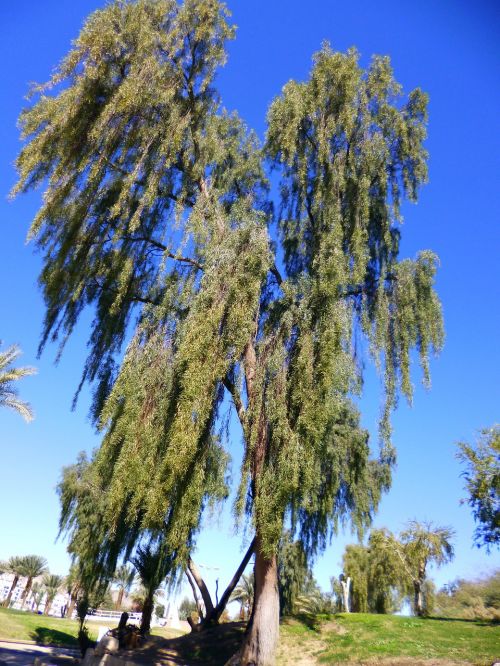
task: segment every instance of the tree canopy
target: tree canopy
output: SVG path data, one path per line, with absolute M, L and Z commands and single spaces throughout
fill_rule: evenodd
M 488 552 L 492 546 L 500 545 L 500 425 L 496 425 L 481 431 L 475 446 L 465 443 L 460 443 L 457 456 L 466 468 L 462 474 L 465 480 L 465 488 L 468 494 L 467 503 L 471 506 L 477 526 L 474 535 L 474 541 L 478 547 L 484 546 Z
M 242 426 L 243 458 L 235 514 L 249 519 L 256 534 L 256 581 L 253 626 L 271 619 L 277 633 L 276 551 L 286 520 L 310 556 L 323 547 L 340 522 L 350 520 L 360 532 L 369 523 L 383 491 L 388 488 L 395 455 L 390 439 L 389 415 L 401 391 L 411 400 L 410 364 L 412 348 L 418 351 L 426 384 L 429 380 L 429 353 L 442 345 L 443 333 L 440 304 L 432 287 L 438 258 L 428 250 L 411 259 L 398 259 L 402 200 L 414 201 L 427 177 L 425 139 L 427 96 L 417 88 L 405 98 L 386 57 L 374 57 L 367 69 L 360 67 L 358 52 L 336 53 L 326 43 L 316 55 L 308 81 L 287 83 L 268 111 L 268 130 L 263 145 L 235 114 L 224 109 L 215 86 L 215 74 L 226 58 L 225 42 L 235 34 L 225 5 L 217 0 L 141 0 L 114 2 L 91 15 L 72 48 L 47 85 L 35 87 L 33 104 L 20 116 L 24 146 L 17 160 L 19 178 L 14 194 L 42 184 L 46 194 L 29 233 L 44 257 L 40 281 L 47 308 L 41 347 L 50 339 L 67 340 L 87 305 L 96 312 L 82 381 L 95 382 L 94 416 L 104 438 L 84 476 L 87 495 L 77 495 L 87 507 L 92 492 L 105 494 L 99 518 L 83 525 L 79 503 L 63 493 L 64 526 L 70 529 L 72 552 L 102 560 L 103 544 L 108 572 L 114 569 L 119 554 L 130 553 L 143 533 L 159 534 L 177 563 L 187 561 L 205 505 L 226 498 L 229 457 L 221 435 L 227 394 Z M 361 388 L 365 345 L 383 374 L 385 403 L 380 422 L 381 450 L 373 459 L 352 398 Z M 241 663 L 271 661 L 275 638 L 260 646 L 257 629 L 250 631 Z M 272 167 L 281 181 L 279 201 L 273 203 L 267 178 Z

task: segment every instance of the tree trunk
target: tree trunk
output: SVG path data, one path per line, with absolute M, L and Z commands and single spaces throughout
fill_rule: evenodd
M 143 607 L 141 622 L 140 631 L 141 635 L 145 635 L 150 631 L 152 614 L 153 612 L 153 597 L 148 596 L 145 600 Z
M 252 617 L 249 628 L 240 653 L 232 663 L 241 666 L 272 666 L 275 662 L 275 656 L 279 634 L 279 604 L 278 581 L 277 559 L 274 554 L 270 559 L 264 557 L 259 547 L 257 539 L 255 566 L 255 590 Z
M 350 595 L 351 579 L 352 578 L 348 577 L 340 581 L 342 589 L 343 600 L 343 604 L 344 612 L 349 613 L 350 611 L 350 605 L 349 601 Z
M 28 579 L 25 587 L 22 593 L 21 598 L 21 608 L 24 608 L 25 603 L 28 597 L 29 593 L 31 589 L 33 580 L 32 577 L 28 577 Z
M 3 606 L 7 608 L 9 607 L 13 593 L 19 581 L 19 576 L 14 574 L 14 578 L 11 587 L 7 596 L 3 603 Z
M 188 567 L 189 571 L 200 591 L 203 601 L 205 608 L 205 616 L 207 617 L 214 612 L 214 608 L 212 600 L 210 594 L 206 585 L 198 569 L 195 564 L 190 557 L 188 560 Z
M 124 592 L 124 588 L 120 588 L 119 590 L 115 608 L 117 609 L 117 610 L 121 608 L 123 600 Z
M 423 606 L 422 589 L 421 580 L 414 580 L 414 611 L 417 616 L 423 616 L 424 612 Z
M 76 591 L 71 591 L 70 594 L 70 601 L 67 609 L 66 616 L 70 619 L 72 619 L 72 617 L 77 601 L 77 597 L 79 589 L 77 587 Z

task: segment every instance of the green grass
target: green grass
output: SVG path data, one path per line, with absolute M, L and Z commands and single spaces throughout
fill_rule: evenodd
M 292 665 L 291 654 L 310 659 L 300 663 L 331 664 L 368 662 L 381 663 L 386 659 L 407 658 L 406 664 L 412 663 L 411 658 L 422 660 L 443 660 L 443 664 L 460 663 L 487 666 L 500 657 L 500 626 L 487 623 L 455 619 L 430 619 L 362 614 L 339 614 L 333 617 L 285 619 L 281 627 L 279 666 Z M 76 637 L 78 628 L 78 621 L 44 616 L 0 608 L 0 639 L 27 641 L 73 647 L 77 645 Z M 242 629 L 239 625 L 223 625 L 211 632 L 177 638 L 169 644 L 181 656 L 194 659 L 197 664 L 224 663 L 213 655 L 224 647 L 224 661 L 238 646 Z M 172 639 L 178 632 L 162 628 L 154 628 L 153 634 Z M 98 626 L 88 622 L 91 638 L 96 639 Z
M 439 659 L 481 665 L 491 664 L 500 654 L 500 627 L 485 622 L 450 619 L 424 619 L 409 617 L 363 614 L 338 614 L 328 620 L 324 618 L 322 622 L 311 622 L 307 617 L 300 620 L 284 620 L 281 630 L 281 640 L 285 655 L 296 644 L 315 658 L 319 664 L 334 664 L 364 660 L 380 660 L 399 657 L 426 659 Z
M 78 647 L 77 638 L 78 624 L 76 620 L 57 618 L 4 608 L 0 608 L 0 640 L 25 641 L 34 642 L 43 645 L 53 645 L 69 647 Z M 98 630 L 97 626 L 89 625 L 90 638 L 96 640 Z

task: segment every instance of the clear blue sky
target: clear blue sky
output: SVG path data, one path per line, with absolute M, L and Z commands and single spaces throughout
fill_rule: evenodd
M 411 517 L 451 525 L 457 530 L 455 562 L 435 574 L 439 584 L 458 576 L 472 577 L 500 565 L 498 553 L 490 556 L 472 547 L 473 524 L 468 507 L 459 505 L 463 492 L 459 466 L 454 457 L 456 440 L 472 439 L 477 429 L 499 420 L 499 190 L 498 186 L 500 16 L 494 2 L 455 0 L 432 1 L 358 0 L 233 0 L 230 4 L 238 28 L 236 40 L 229 45 L 229 62 L 218 78 L 226 108 L 234 108 L 263 136 L 267 106 L 289 78 L 306 78 L 313 54 L 325 38 L 338 50 L 356 45 L 366 65 L 371 53 L 390 54 L 396 75 L 407 91 L 418 85 L 430 94 L 429 148 L 430 183 L 424 188 L 418 205 L 404 208 L 403 255 L 412 257 L 419 249 L 432 248 L 442 258 L 437 287 L 443 302 L 447 335 L 444 352 L 432 365 L 433 386 L 431 392 L 420 390 L 418 370 L 413 377 L 417 388 L 412 409 L 402 401 L 394 417 L 394 439 L 399 453 L 392 491 L 384 498 L 375 524 L 397 530 Z M 87 13 L 104 5 L 101 0 L 44 1 L 18 0 L 0 4 L 0 55 L 2 66 L 0 137 L 0 340 L 22 345 L 24 363 L 38 365 L 39 374 L 20 383 L 21 395 L 32 403 L 37 419 L 30 425 L 3 409 L 0 413 L 0 558 L 32 552 L 47 556 L 52 572 L 66 573 L 68 562 L 63 543 L 55 543 L 59 505 L 54 491 L 62 465 L 73 463 L 79 450 L 90 450 L 99 443 L 88 421 L 89 394 L 85 390 L 75 413 L 69 408 L 81 372 L 91 313 L 82 322 L 57 368 L 53 363 L 56 349 L 50 346 L 39 361 L 36 356 L 44 308 L 36 283 L 41 261 L 25 243 L 26 232 L 39 203 L 39 192 L 8 203 L 7 194 L 16 177 L 12 164 L 19 147 L 16 120 L 30 81 L 45 81 L 78 32 Z M 233 537 L 226 511 L 199 539 L 198 560 L 218 568 L 222 580 L 229 578 L 238 561 L 241 538 Z M 337 538 L 315 565 L 316 578 L 327 589 L 329 576 L 338 573 L 343 547 L 353 538 L 348 533 Z M 378 382 L 372 370 L 368 370 L 363 408 L 363 422 L 375 434 L 380 400 Z M 218 574 L 209 570 L 210 580 Z

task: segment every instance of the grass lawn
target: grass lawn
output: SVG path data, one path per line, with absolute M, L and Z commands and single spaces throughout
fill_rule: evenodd
M 291 654 L 309 655 L 311 664 L 327 664 L 381 662 L 399 657 L 406 658 L 406 663 L 411 664 L 413 660 L 443 660 L 443 664 L 464 663 L 489 666 L 496 659 L 500 658 L 500 627 L 489 623 L 452 619 L 428 619 L 383 615 L 357 614 L 339 614 L 322 622 L 312 623 L 307 618 L 286 620 L 282 623 L 279 665 L 292 664 Z
M 31 641 L 43 645 L 49 644 L 68 647 L 78 647 L 76 638 L 78 630 L 78 622 L 74 620 L 40 615 L 10 609 L 0 608 L 0 639 L 8 640 Z M 98 626 L 88 623 L 91 639 L 97 639 Z
M 431 619 L 363 614 L 339 614 L 315 620 L 307 617 L 285 619 L 281 626 L 278 666 L 298 665 L 303 666 L 327 664 L 401 664 L 409 665 L 427 663 L 431 665 L 473 664 L 479 666 L 489 666 L 500 657 L 500 626 L 487 623 L 453 619 Z M 243 633 L 243 625 L 232 623 L 208 631 L 179 637 L 180 632 L 158 627 L 154 629 L 150 647 L 135 654 L 147 659 L 142 663 L 161 663 L 177 657 L 194 664 L 216 665 L 224 662 L 237 648 Z M 0 639 L 28 641 L 65 646 L 76 646 L 77 621 L 44 616 L 0 608 Z M 91 638 L 96 639 L 99 624 L 88 622 Z

